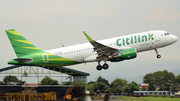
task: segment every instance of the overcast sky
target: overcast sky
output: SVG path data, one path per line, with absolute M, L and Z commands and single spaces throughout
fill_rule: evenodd
M 62 47 L 61 44 L 62 42 L 66 46 L 74 45 L 75 44 L 88 42 L 84 35 L 83 35 L 82 31 L 86 31 L 89 36 L 95 40 L 99 40 L 109 38 L 141 32 L 145 31 L 154 30 L 164 30 L 179 37 L 180 38 L 180 0 L 28 0 L 0 0 L 0 45 L 0 68 L 6 67 L 8 66 L 7 62 L 11 59 L 17 58 L 7 36 L 5 32 L 6 29 L 15 29 L 27 39 L 39 48 L 45 50 Z M 87 81 L 94 80 L 99 76 L 106 77 L 110 82 L 116 78 L 125 78 L 125 79 L 138 77 L 139 76 L 143 76 L 147 73 L 153 72 L 159 70 L 163 70 L 176 71 L 180 70 L 180 43 L 178 40 L 176 43 L 170 46 L 158 50 L 162 56 L 162 57 L 159 61 L 156 57 L 155 51 L 151 51 L 140 53 L 138 53 L 138 57 L 135 59 L 122 62 L 113 63 L 107 62 L 110 66 L 109 70 L 96 71 L 97 62 L 92 63 L 82 64 L 68 67 L 83 71 L 90 73 Z

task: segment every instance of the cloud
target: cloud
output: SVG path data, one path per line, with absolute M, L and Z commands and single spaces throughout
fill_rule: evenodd
M 177 55 L 178 58 L 180 58 L 180 55 Z
M 100 3 L 100 5 L 94 2 L 83 3 L 84 2 L 76 1 L 69 1 L 67 2 L 61 1 L 55 2 L 48 1 L 44 2 L 36 2 L 29 7 L 28 12 L 24 13 L 26 14 L 26 17 L 41 17 L 45 15 L 48 16 L 65 16 L 69 14 L 74 14 L 79 15 L 77 14 L 84 15 L 92 16 L 107 17 L 118 16 L 118 13 L 116 11 L 117 7 L 115 5 L 106 3 Z M 91 3 L 90 4 L 86 6 L 87 3 Z M 82 5 L 79 5 L 80 4 Z M 39 13 L 40 12 L 42 13 Z
M 143 17 L 142 19 L 145 20 L 151 21 L 157 23 L 171 22 L 171 23 L 176 21 L 180 21 L 180 18 L 179 20 L 180 16 L 180 12 L 177 12 L 177 9 L 176 12 L 170 11 L 169 10 L 171 9 L 166 9 L 160 8 L 153 6 L 151 6 L 150 8 L 152 12 L 152 13 Z

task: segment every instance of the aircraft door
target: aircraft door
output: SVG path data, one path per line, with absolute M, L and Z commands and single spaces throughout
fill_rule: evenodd
M 157 31 L 155 34 L 155 42 L 161 41 L 160 40 L 160 35 Z
M 43 62 L 46 63 L 50 62 L 49 61 L 48 53 L 42 53 Z
M 149 44 L 150 44 L 150 47 L 147 48 L 154 49 L 156 47 L 155 40 L 156 40 L 156 33 L 150 33 L 155 35 L 152 36 L 153 39 L 150 38 L 150 41 L 149 41 L 150 43 Z M 153 39 L 155 39 L 153 40 Z
M 155 34 L 155 38 L 154 36 L 155 40 L 155 45 L 154 43 L 156 49 L 157 48 L 158 48 L 160 43 L 158 43 L 162 40 L 160 40 L 160 36 L 161 34 L 157 32 Z

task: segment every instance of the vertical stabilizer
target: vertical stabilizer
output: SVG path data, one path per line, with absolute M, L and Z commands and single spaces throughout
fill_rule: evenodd
M 23 36 L 13 29 L 8 29 L 10 30 L 5 30 L 10 41 L 15 52 L 17 56 L 18 57 L 22 57 L 28 55 L 30 55 L 30 53 L 36 53 L 41 51 L 40 49 L 33 45 L 33 44 L 23 37 Z

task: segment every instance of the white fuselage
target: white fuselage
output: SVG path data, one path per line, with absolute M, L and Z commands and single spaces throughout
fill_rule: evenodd
M 117 37 L 103 40 L 97 41 L 98 42 L 102 44 L 119 50 L 128 48 L 134 48 L 139 52 L 156 49 L 159 48 L 167 46 L 177 41 L 177 37 L 173 35 L 169 34 L 165 31 L 159 30 L 155 31 L 149 31 L 140 33 L 132 34 L 130 35 Z M 91 43 L 82 43 L 84 44 L 80 44 L 66 47 L 54 49 L 47 52 L 51 53 L 56 55 L 54 56 L 59 56 L 70 59 L 75 61 L 82 62 L 86 62 L 97 61 L 96 56 L 97 58 L 97 52 L 94 51 L 93 46 Z

